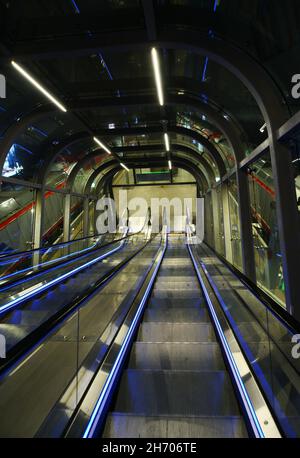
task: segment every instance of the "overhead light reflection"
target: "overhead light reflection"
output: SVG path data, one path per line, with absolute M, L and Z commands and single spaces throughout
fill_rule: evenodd
M 120 164 L 125 170 L 129 172 L 129 168 L 123 163 L 121 162 Z
M 164 135 L 165 147 L 167 152 L 170 151 L 170 146 L 169 137 L 167 133 L 164 133 Z

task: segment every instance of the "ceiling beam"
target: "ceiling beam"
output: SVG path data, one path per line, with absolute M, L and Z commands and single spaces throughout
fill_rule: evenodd
M 144 13 L 144 17 L 146 26 L 147 33 L 149 41 L 153 41 L 156 40 L 157 34 L 156 24 L 155 13 L 154 9 L 153 0 L 142 0 L 142 5 Z

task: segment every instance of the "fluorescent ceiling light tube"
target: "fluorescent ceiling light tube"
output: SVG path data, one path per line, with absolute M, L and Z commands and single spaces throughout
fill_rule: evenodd
M 261 133 L 263 133 L 266 127 L 266 122 L 265 125 L 264 123 L 260 129 L 259 129 Z
M 152 48 L 151 53 L 152 61 L 154 72 L 156 86 L 159 103 L 162 107 L 164 105 L 161 76 L 160 69 L 160 68 L 157 50 L 154 48 Z
M 120 164 L 125 170 L 129 172 L 129 168 L 123 163 L 121 162 Z
M 112 154 L 110 150 L 97 138 L 95 137 L 93 137 L 93 140 L 103 149 L 109 154 L 111 155 Z
M 168 160 L 168 165 L 170 170 L 172 170 L 172 164 L 171 160 Z
M 23 76 L 35 87 L 42 93 L 53 103 L 61 110 L 64 112 L 67 112 L 67 109 L 52 95 L 36 80 L 22 67 L 20 65 L 13 61 L 11 61 L 11 63 L 16 70 Z
M 64 274 L 53 279 L 45 283 L 41 282 L 36 285 L 34 289 L 32 288 L 28 288 L 22 293 L 17 295 L 18 297 L 11 296 L 12 300 L 5 304 L 0 306 L 0 314 L 1 314 L 11 308 L 36 294 L 41 292 L 45 290 L 80 271 L 97 262 L 108 257 L 108 256 L 121 248 L 121 244 L 115 248 L 92 260 L 72 270 L 68 271 Z
M 164 138 L 166 151 L 170 151 L 170 148 L 169 137 L 167 133 L 164 133 Z

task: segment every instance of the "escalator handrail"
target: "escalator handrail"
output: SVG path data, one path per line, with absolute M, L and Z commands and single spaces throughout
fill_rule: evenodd
M 285 328 L 289 330 L 293 334 L 300 334 L 300 323 L 281 306 L 257 285 L 249 279 L 239 270 L 230 263 L 221 255 L 205 240 L 205 244 L 212 250 L 216 257 L 226 265 L 236 278 L 242 282 L 251 292 L 272 314 L 276 318 L 282 323 Z
M 115 337 L 107 349 L 106 353 L 103 358 L 99 363 L 98 369 L 89 383 L 83 394 L 81 399 L 70 418 L 63 434 L 63 437 L 72 437 L 71 431 L 74 426 L 74 423 L 78 420 L 80 409 L 89 393 L 97 375 L 101 369 L 107 356 L 115 343 L 119 332 L 122 327 L 126 322 L 127 317 L 129 316 L 135 303 L 147 281 L 147 278 L 151 272 L 152 268 L 158 269 L 154 272 L 154 275 L 146 285 L 148 291 L 145 299 L 145 303 L 146 303 L 151 291 L 151 288 L 149 288 L 149 283 L 151 287 L 152 287 L 165 252 L 168 241 L 168 234 L 167 227 L 165 224 L 161 230 L 161 241 L 160 246 L 164 244 L 161 260 L 158 261 L 159 256 L 159 252 L 156 256 L 155 260 L 152 265 L 145 277 L 142 284 L 132 300 L 131 306 L 122 321 L 120 325 L 117 333 Z M 141 312 L 141 316 L 137 322 L 136 327 L 137 328 L 140 322 L 143 312 Z M 159 262 L 157 267 L 155 268 L 155 263 Z M 133 320 L 136 319 L 136 315 L 135 315 Z M 126 360 L 125 356 L 123 359 Z M 129 332 L 129 326 L 128 329 Z
M 230 263 L 221 255 L 215 251 L 215 249 L 209 244 L 206 242 L 204 243 L 212 250 L 216 257 L 224 263 L 237 279 L 241 281 L 251 292 L 270 312 L 277 319 L 282 323 L 285 328 L 289 330 L 293 334 L 300 334 L 300 323 L 281 306 L 257 285 L 245 276 L 245 274 L 243 273 Z
M 124 241 L 141 233 L 144 229 L 148 220 L 148 211 L 147 213 L 144 224 L 140 231 L 136 232 L 132 234 L 127 234 L 120 238 L 104 244 L 96 246 L 94 245 L 89 248 L 91 249 L 84 250 L 84 253 L 70 253 L 70 254 L 67 260 L 66 259 L 62 260 L 58 258 L 57 262 L 51 263 L 51 266 L 45 266 L 41 268 L 26 275 L 26 280 L 33 278 L 39 275 L 44 272 L 48 272 L 56 268 L 64 265 L 72 261 L 74 258 L 79 259 L 101 249 L 106 248 L 116 243 Z M 6 282 L 1 283 L 0 284 L 0 290 L 3 288 L 7 288 L 12 286 L 16 284 L 21 280 L 16 278 Z M 60 244 L 52 245 L 53 246 L 57 246 Z M 17 278 L 18 272 L 15 273 Z M 0 261 L 4 258 L 0 257 Z M 28 270 L 33 267 L 32 265 Z M 1 275 L 0 277 L 0 282 L 1 282 Z M 69 243 L 74 241 L 70 241 Z M 78 241 L 79 239 L 75 240 Z M 50 247 L 46 248 L 49 249 Z
M 130 261 L 144 249 L 153 239 L 157 234 L 150 237 L 143 245 L 143 246 L 130 255 L 99 278 L 93 286 L 88 288 L 79 296 L 69 302 L 61 309 L 40 325 L 23 339 L 19 342 L 10 350 L 9 350 L 5 359 L 0 359 L 0 378 L 17 363 L 23 357 L 24 357 L 36 347 L 51 333 L 54 332 L 56 327 L 73 313 L 98 290 L 103 286 L 118 272 Z
M 220 344 L 233 386 L 238 394 L 237 398 L 245 416 L 247 428 L 251 435 L 258 438 L 282 437 L 282 431 L 274 415 L 273 409 L 265 395 L 260 383 L 251 367 L 237 336 L 224 310 L 219 296 L 214 289 L 210 280 L 204 263 L 202 263 L 199 255 L 196 250 L 196 258 L 193 253 L 191 241 L 188 241 L 188 249 L 200 284 L 207 302 L 212 323 Z

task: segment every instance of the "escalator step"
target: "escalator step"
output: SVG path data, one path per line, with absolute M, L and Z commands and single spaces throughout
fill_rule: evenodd
M 156 322 L 183 323 L 208 322 L 210 321 L 208 311 L 204 308 L 187 307 L 169 308 L 152 308 L 146 309 L 144 316 L 144 322 Z
M 239 415 L 238 405 L 233 391 L 230 379 L 226 371 L 169 371 L 137 370 L 129 369 L 124 371 L 121 381 L 120 388 L 116 400 L 114 411 L 124 413 L 134 413 L 140 415 L 165 415 L 198 416 L 205 415 L 216 416 Z
M 146 322 L 141 324 L 138 335 L 137 340 L 147 342 L 202 342 L 215 341 L 216 339 L 212 325 L 208 323 L 152 323 Z
M 170 308 L 174 308 L 183 307 L 181 308 L 190 307 L 197 307 L 206 308 L 206 304 L 204 298 L 201 296 L 194 298 L 180 298 L 166 297 L 162 298 L 156 297 L 151 297 L 148 303 L 147 307 L 148 309 L 155 308 L 166 307 Z
M 131 354 L 129 364 L 129 369 L 175 370 L 224 370 L 225 368 L 220 348 L 217 343 L 155 343 L 135 342 Z
M 183 289 L 185 290 L 179 289 L 172 290 L 168 289 L 167 290 L 159 289 L 155 289 L 155 286 L 152 293 L 152 297 L 157 298 L 184 298 L 182 299 L 189 298 L 196 298 L 200 296 L 201 296 L 201 292 L 199 288 L 195 289 Z
M 191 268 L 187 267 L 183 269 L 180 265 L 180 267 L 174 266 L 165 266 L 163 265 L 160 267 L 158 280 L 161 278 L 167 277 L 171 277 L 173 278 L 177 276 L 180 269 L 180 274 L 182 278 L 189 277 L 194 277 L 194 271 L 192 267 Z

